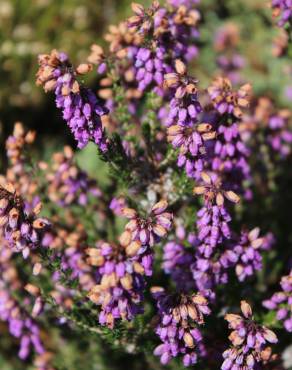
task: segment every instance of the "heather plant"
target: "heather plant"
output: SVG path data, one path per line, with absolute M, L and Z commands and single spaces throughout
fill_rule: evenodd
M 192 368 L 234 370 L 289 368 L 291 321 L 291 226 L 284 211 L 290 208 L 292 125 L 292 110 L 281 103 L 274 91 L 260 88 L 262 75 L 240 48 L 240 30 L 237 24 L 228 21 L 217 27 L 209 44 L 204 35 L 209 25 L 208 1 L 187 0 L 159 2 L 155 0 L 150 4 L 131 4 L 132 14 L 118 25 L 110 26 L 102 46 L 93 41 L 86 60 L 75 66 L 67 52 L 55 49 L 39 55 L 35 82 L 55 103 L 62 127 L 75 145 L 60 147 L 66 139 L 61 139 L 57 151 L 38 150 L 40 137 L 17 121 L 5 144 L 7 162 L 0 179 L 0 327 L 5 339 L 0 345 L 0 352 L 15 369 L 117 369 L 127 366 L 133 369 L 175 369 Z M 291 2 L 287 1 L 270 1 L 270 24 L 279 31 L 282 46 L 269 44 L 271 58 L 277 60 L 291 54 Z M 204 54 L 211 49 L 209 82 L 202 77 Z M 257 77 L 256 84 L 244 71 L 248 63 Z M 221 8 L 213 5 L 212 10 L 218 15 Z M 227 9 L 232 12 L 232 4 L 228 0 Z M 86 83 L 95 79 L 96 87 Z

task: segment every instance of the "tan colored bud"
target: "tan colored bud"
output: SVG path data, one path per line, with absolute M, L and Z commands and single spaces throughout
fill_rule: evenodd
M 131 26 L 131 25 L 135 26 L 135 25 L 140 23 L 141 19 L 139 16 L 135 15 L 136 16 L 131 16 L 128 20 L 129 25 Z
M 55 90 L 57 83 L 58 82 L 54 79 L 52 79 L 48 81 L 44 84 L 44 88 L 45 92 L 51 91 Z
M 206 172 L 202 172 L 201 175 L 202 180 L 207 184 L 210 185 L 212 182 L 211 178 Z
M 132 234 L 129 230 L 125 230 L 120 236 L 119 239 L 119 243 L 120 241 L 121 246 L 125 247 L 129 245 L 132 239 Z
M 164 76 L 164 85 L 165 85 L 170 88 L 176 86 L 179 81 L 179 78 L 177 74 L 175 73 L 169 73 L 165 75 Z
M 251 243 L 251 246 L 255 249 L 256 249 L 260 248 L 263 244 L 264 241 L 263 238 L 259 238 L 255 240 L 254 239 Z
M 160 5 L 158 0 L 154 0 L 152 3 L 151 7 L 155 10 L 157 10 L 160 6 Z
M 198 132 L 203 133 L 210 131 L 212 129 L 212 125 L 207 123 L 202 123 L 198 125 L 197 126 L 196 128 Z
M 242 300 L 241 303 L 241 310 L 243 314 L 246 318 L 250 318 L 252 315 L 252 311 L 251 307 L 246 301 Z
M 6 209 L 9 203 L 9 202 L 6 198 L 2 198 L 1 200 L 0 198 L 0 208 L 2 209 Z
M 186 67 L 186 66 L 181 60 L 177 59 L 175 61 L 175 68 L 178 74 L 183 75 L 185 75 L 187 70 Z
M 232 342 L 234 346 L 238 346 L 242 344 L 243 343 L 245 338 L 239 336 L 237 331 L 232 331 L 228 338 Z
M 90 292 L 88 293 L 88 297 L 93 303 L 98 304 L 100 303 L 100 294 L 96 293 Z
M 132 220 L 128 222 L 125 226 L 125 229 L 132 231 L 135 231 L 137 229 L 138 225 L 138 223 L 136 219 L 132 219 Z
M 39 275 L 42 269 L 42 264 L 39 262 L 38 262 L 34 264 L 33 269 L 33 275 L 35 276 Z
M 187 347 L 193 348 L 194 346 L 194 342 L 193 338 L 191 334 L 186 332 L 183 337 L 183 339 Z
M 144 275 L 145 271 L 144 267 L 139 263 L 135 261 L 133 264 L 134 271 L 139 274 Z
M 216 203 L 219 207 L 223 205 L 224 203 L 224 199 L 223 195 L 219 192 L 218 194 L 217 192 L 216 199 Z
M 224 318 L 224 319 L 230 323 L 234 321 L 236 322 L 240 322 L 242 321 L 242 317 L 240 315 L 234 314 L 226 314 Z
M 124 209 L 123 207 L 121 211 L 123 215 L 124 216 L 131 219 L 136 217 L 137 216 L 137 212 L 134 209 L 125 207 Z
M 188 305 L 188 314 L 192 320 L 197 321 L 198 317 L 197 311 L 196 308 L 191 305 Z
M 131 275 L 130 274 L 126 274 L 125 276 L 120 279 L 121 284 L 126 290 L 130 290 L 132 287 L 133 279 Z
M 216 133 L 215 131 L 211 131 L 213 132 L 205 133 L 202 135 L 203 140 L 208 141 L 206 140 L 211 140 L 215 139 L 217 134 Z
M 141 247 L 141 242 L 139 241 L 134 241 L 129 245 L 127 246 L 126 250 L 126 254 L 131 257 L 135 256 Z
M 34 131 L 28 131 L 25 137 L 25 139 L 26 143 L 31 144 L 35 141 L 36 136 L 36 132 Z
M 191 83 L 186 86 L 186 91 L 188 94 L 192 94 L 196 93 L 197 89 L 198 88 L 194 85 L 196 84 Z
M 104 53 L 103 49 L 100 45 L 94 44 L 91 46 L 91 50 L 95 53 L 101 55 Z
M 144 14 L 145 10 L 143 6 L 144 5 L 142 5 L 138 3 L 133 2 L 131 5 L 131 7 L 134 13 L 140 16 L 142 16 Z
M 271 330 L 267 328 L 264 328 L 264 330 L 263 335 L 266 340 L 271 343 L 277 343 L 278 341 L 276 334 Z
M 92 71 L 93 67 L 92 64 L 87 63 L 83 63 L 81 64 L 76 68 L 76 72 L 81 75 L 87 74 L 88 72 Z
M 100 252 L 99 249 L 95 248 L 87 248 L 86 250 L 85 248 L 85 253 L 90 256 L 95 257 L 100 256 Z
M 243 98 L 239 98 L 237 101 L 239 106 L 244 108 L 249 106 L 249 102 L 248 100 Z
M 72 86 L 72 90 L 71 88 L 73 94 L 79 93 L 80 89 L 80 87 L 78 81 L 74 81 L 73 85 Z
M 240 87 L 239 91 L 242 92 L 244 92 L 246 94 L 250 94 L 252 90 L 252 85 L 248 83 Z
M 23 136 L 25 132 L 24 129 L 23 124 L 20 122 L 16 122 L 14 126 L 13 135 L 13 136 L 18 137 L 19 137 Z
M 249 232 L 248 236 L 249 240 L 251 240 L 252 241 L 257 239 L 259 235 L 260 231 L 261 230 L 257 227 L 255 228 Z
M 5 216 L 0 217 L 0 226 L 4 226 L 8 221 L 8 216 L 5 215 Z
M 160 293 L 164 292 L 164 288 L 160 286 L 153 286 L 150 288 L 150 292 L 153 294 Z
M 186 88 L 183 86 L 178 86 L 178 87 L 175 93 L 175 98 L 177 99 L 181 99 L 185 96 L 186 92 Z
M 69 87 L 65 85 L 64 85 L 61 90 L 61 92 L 63 96 L 67 96 L 69 95 L 71 91 Z
M 116 53 L 116 57 L 119 59 L 123 59 L 127 57 L 128 53 L 128 52 L 127 48 L 125 48 L 118 50 Z
M 65 147 L 64 145 L 63 151 L 66 158 L 69 159 L 73 158 L 74 153 L 71 147 L 67 145 Z
M 205 193 L 206 189 L 204 186 L 197 186 L 193 188 L 193 193 L 196 195 L 203 195 Z
M 32 295 L 34 296 L 38 296 L 40 292 L 40 289 L 36 286 L 32 284 L 28 283 L 30 284 L 26 284 L 24 288 L 24 289 Z
M 12 193 L 12 194 L 16 192 L 16 190 L 13 184 L 9 182 L 7 182 L 9 183 L 1 184 L 4 189 L 10 193 Z
M 182 132 L 183 131 L 183 127 L 178 125 L 172 125 L 174 126 L 170 126 L 167 130 L 167 133 L 170 135 L 176 135 Z
M 134 74 L 132 69 L 128 69 L 125 73 L 124 76 L 126 81 L 129 82 L 133 82 L 135 79 L 135 74 Z
M 44 220 L 39 218 L 40 219 L 36 219 L 33 223 L 33 227 L 37 229 L 43 229 L 47 224 Z
M 235 107 L 233 112 L 234 114 L 237 118 L 241 118 L 243 114 L 240 108 L 239 107 Z
M 109 99 L 113 96 L 113 92 L 111 88 L 103 88 L 105 89 L 100 89 L 98 92 L 99 97 L 105 100 Z
M 239 265 L 236 265 L 235 270 L 237 276 L 239 276 L 243 273 L 244 269 L 244 268 L 241 264 L 237 264 Z
M 165 211 L 168 206 L 168 202 L 166 200 L 162 200 L 158 202 L 152 207 L 151 211 L 155 214 L 160 214 L 164 211 Z
M 208 302 L 206 298 L 200 294 L 197 294 L 193 296 L 192 299 L 193 302 L 198 305 L 207 305 Z
M 164 237 L 167 233 L 167 230 L 162 226 L 158 224 L 154 225 L 153 229 L 154 233 L 160 237 Z
M 184 304 L 183 304 L 179 306 L 179 309 L 181 317 L 186 318 L 187 318 L 188 313 L 188 309 L 186 305 Z
M 91 265 L 92 266 L 102 266 L 104 263 L 104 257 L 102 256 L 92 256 L 94 257 L 90 257 L 86 259 L 87 263 Z
M 224 194 L 226 198 L 230 201 L 234 203 L 238 203 L 240 200 L 240 198 L 235 192 L 231 191 L 226 191 Z

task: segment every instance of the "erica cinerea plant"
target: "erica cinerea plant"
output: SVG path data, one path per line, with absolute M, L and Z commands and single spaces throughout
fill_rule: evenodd
M 285 168 L 289 164 L 292 142 L 291 109 L 277 105 L 272 97 L 259 94 L 243 76 L 244 58 L 238 52 L 239 29 L 231 23 L 220 28 L 212 40 L 215 49 L 213 73 L 205 87 L 196 74 L 205 45 L 199 30 L 207 15 L 199 13 L 197 0 L 168 1 L 162 4 L 154 0 L 150 6 L 133 2 L 131 17 L 116 26 L 111 26 L 105 37 L 105 47 L 93 43 L 88 60 L 75 67 L 65 52 L 56 50 L 40 55 L 36 83 L 53 94 L 60 119 L 68 125 L 77 149 L 68 145 L 49 156 L 33 156 L 35 133 L 26 131 L 18 122 L 6 143 L 8 167 L 0 182 L 0 319 L 8 324 L 9 331 L 19 344 L 19 357 L 41 370 L 58 369 L 63 344 L 84 349 L 86 356 L 93 350 L 105 357 L 109 351 L 119 363 L 119 354 L 144 361 L 145 368 L 158 369 L 166 365 L 171 368 L 194 367 L 207 369 L 240 370 L 268 368 L 281 369 L 281 352 L 285 348 L 286 332 L 291 332 L 291 273 L 281 278 L 282 291 L 268 294 L 269 285 L 280 279 L 280 270 L 289 272 L 289 263 L 279 247 L 281 238 L 273 222 L 265 223 L 260 212 L 272 179 L 276 183 L 278 179 L 274 169 Z M 291 21 L 290 2 L 271 2 L 282 27 Z M 79 157 L 89 149 L 95 170 L 90 174 Z M 276 258 L 282 262 L 273 281 L 268 280 L 267 271 Z M 85 76 L 96 73 L 97 86 L 86 87 Z M 232 331 L 228 336 L 223 317 Z M 75 338 L 82 335 L 82 345 Z

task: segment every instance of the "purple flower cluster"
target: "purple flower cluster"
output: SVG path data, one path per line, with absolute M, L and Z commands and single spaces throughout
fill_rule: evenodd
M 116 320 L 121 319 L 132 320 L 135 315 L 142 312 L 141 304 L 145 285 L 145 276 L 152 276 L 153 252 L 151 248 L 162 238 L 166 236 L 172 225 L 172 214 L 165 211 L 168 205 L 166 201 L 162 200 L 153 206 L 147 218 L 141 218 L 135 210 L 131 208 L 122 208 L 122 214 L 130 219 L 119 239 L 119 245 L 114 245 L 101 241 L 97 243 L 96 248 L 89 248 L 87 252 L 89 256 L 88 261 L 90 265 L 97 266 L 98 270 L 98 284 L 93 287 L 89 294 L 89 298 L 95 303 L 101 306 L 101 312 L 99 316 L 99 320 L 102 325 L 114 326 Z
M 213 299 L 214 295 L 213 289 L 218 284 L 226 284 L 228 280 L 226 269 L 231 266 L 222 264 L 221 257 L 231 237 L 231 230 L 229 224 L 231 221 L 231 217 L 225 205 L 225 198 L 232 202 L 237 203 L 240 199 L 232 190 L 225 191 L 222 187 L 220 179 L 213 175 L 202 171 L 202 185 L 199 185 L 194 188 L 194 193 L 199 194 L 204 196 L 204 205 L 197 213 L 197 224 L 199 244 L 195 251 L 195 262 L 191 268 L 195 282 L 199 291 Z
M 239 202 L 239 198 L 232 190 L 225 191 L 219 179 L 213 178 L 206 173 L 202 172 L 203 185 L 196 186 L 193 193 L 204 195 L 204 207 L 199 210 L 197 214 L 198 243 L 195 249 L 195 258 L 190 268 L 192 272 L 195 283 L 200 292 L 210 297 L 215 297 L 212 291 L 217 284 L 226 284 L 228 281 L 227 271 L 234 268 L 239 281 L 243 281 L 249 276 L 253 275 L 256 271 L 261 269 L 262 263 L 262 257 L 260 252 L 271 247 L 273 240 L 269 234 L 264 237 L 259 237 L 259 228 L 256 228 L 249 232 L 244 229 L 238 237 L 230 228 L 231 217 L 227 208 L 226 209 L 224 198 L 234 203 Z
M 54 153 L 51 168 L 48 169 L 48 166 L 44 163 L 40 164 L 41 168 L 46 171 L 46 178 L 48 182 L 48 195 L 51 201 L 56 203 L 62 207 L 69 206 L 73 204 L 84 206 L 88 203 L 89 196 L 100 197 L 102 193 L 98 187 L 96 181 L 90 178 L 85 171 L 82 171 L 74 161 L 74 153 L 70 147 L 66 146 L 64 149 L 63 153 Z
M 98 266 L 99 283 L 92 288 L 89 294 L 90 300 L 101 306 L 101 311 L 99 315 L 99 321 L 101 325 L 106 325 L 110 327 L 114 326 L 116 320 L 121 319 L 132 320 L 135 315 L 143 311 L 140 306 L 143 298 L 144 280 L 144 268 L 140 263 L 132 260 L 127 256 L 127 252 L 124 247 L 111 245 L 102 241 L 97 243 L 96 248 L 88 248 L 89 260 L 90 265 Z M 133 242 L 129 244 L 128 249 L 134 249 L 139 250 L 142 245 L 138 242 Z
M 205 157 L 206 149 L 206 142 L 215 138 L 216 134 L 213 129 L 212 124 L 208 123 L 203 123 L 199 121 L 199 114 L 203 111 L 197 95 L 198 94 L 196 85 L 197 81 L 191 77 L 187 76 L 185 64 L 180 60 L 176 60 L 175 65 L 175 72 L 164 75 L 164 85 L 173 91 L 173 96 L 170 102 L 170 106 L 166 121 L 167 128 L 167 138 L 174 148 L 179 148 L 178 166 L 185 166 L 186 172 L 189 177 L 197 177 L 204 166 L 203 158 Z
M 234 122 L 228 126 L 224 123 L 219 125 L 217 129 L 217 136 L 214 148 L 214 156 L 212 160 L 212 170 L 220 174 L 224 181 L 224 185 L 228 188 L 240 193 L 243 193 L 243 182 L 246 180 L 250 180 L 250 167 L 248 162 L 248 158 L 250 153 L 242 139 L 239 130 L 238 123 Z
M 225 198 L 234 203 L 240 202 L 237 194 L 230 190 L 225 191 L 219 178 L 214 175 L 202 172 L 201 177 L 203 181 L 203 184 L 195 187 L 193 192 L 196 194 L 204 195 L 204 206 L 197 213 L 198 218 L 197 222 L 198 234 L 198 238 L 206 245 L 207 249 L 205 250 L 206 256 L 210 255 L 213 248 L 215 248 L 217 244 L 222 243 L 224 239 L 229 239 L 231 235 L 229 225 L 231 218 L 224 204 L 225 202 Z
M 20 344 L 20 348 L 18 354 L 19 357 L 24 360 L 29 356 L 31 349 L 38 354 L 43 354 L 45 351 L 43 344 L 40 337 L 40 330 L 37 324 L 30 314 L 20 306 L 11 293 L 15 289 L 20 289 L 20 282 L 15 279 L 17 273 L 11 261 L 12 252 L 5 242 L 1 234 L 0 259 L 0 320 L 6 322 L 8 325 L 10 334 L 19 340 Z M 23 303 L 28 304 L 27 298 Z
M 67 122 L 69 127 L 78 143 L 78 148 L 83 148 L 91 140 L 95 142 L 103 152 L 107 149 L 106 140 L 102 123 L 102 116 L 106 115 L 108 111 L 97 98 L 95 94 L 90 90 L 81 86 L 77 80 L 78 69 L 74 70 L 66 54 L 53 50 L 50 55 L 39 55 L 39 63 L 40 67 L 37 76 L 37 84 L 44 86 L 45 91 L 54 91 L 56 95 L 56 103 L 58 108 L 62 109 L 63 117 Z
M 40 337 L 40 333 L 39 328 L 30 316 L 25 311 L 20 308 L 18 304 L 9 294 L 8 290 L 4 289 L 0 284 L 0 319 L 8 323 L 9 327 L 9 331 L 12 335 L 20 340 L 20 347 L 18 355 L 21 359 L 26 359 L 29 355 L 32 347 L 36 353 L 41 354 L 45 351 L 42 343 Z
M 271 5 L 273 9 L 273 16 L 278 18 L 279 16 L 278 25 L 283 28 L 286 24 L 291 25 L 292 21 L 292 0 L 271 0 Z
M 267 328 L 256 323 L 252 316 L 252 310 L 249 304 L 245 301 L 241 301 L 241 309 L 243 316 L 235 314 L 226 314 L 225 319 L 229 322 L 229 327 L 232 331 L 229 338 L 233 346 L 223 353 L 224 362 L 221 367 L 222 370 L 247 370 L 251 369 L 252 370 L 256 368 L 258 364 L 267 362 L 271 357 L 271 348 L 267 347 L 268 343 L 277 343 L 277 338 L 274 332 Z
M 280 284 L 281 284 L 282 291 L 274 293 L 270 299 L 263 301 L 263 305 L 270 310 L 276 310 L 276 317 L 278 321 L 283 321 L 284 327 L 288 332 L 292 332 L 292 271 L 290 271 L 290 274 L 282 277 Z
M 200 239 L 193 234 L 189 234 L 186 244 L 185 239 L 177 236 L 177 240 L 168 242 L 164 247 L 163 262 L 164 271 L 172 276 L 171 277 L 180 291 L 187 292 L 197 289 L 205 296 L 214 299 L 215 295 L 214 289 L 219 284 L 226 284 L 228 281 L 228 272 L 234 269 L 239 281 L 243 281 L 248 277 L 252 276 L 256 271 L 261 269 L 262 265 L 262 259 L 261 252 L 271 247 L 272 241 L 269 234 L 263 237 L 259 237 L 259 229 L 257 228 L 249 232 L 243 230 L 238 238 L 233 232 L 231 239 L 225 238 L 212 249 L 208 244 L 201 243 Z
M 139 240 L 142 245 L 148 245 L 152 246 L 156 243 L 162 238 L 166 236 L 172 225 L 172 221 L 173 217 L 172 213 L 165 212 L 168 206 L 168 204 L 165 200 L 161 200 L 152 207 L 150 213 L 144 218 L 140 217 L 136 211 L 131 208 L 124 208 L 122 211 L 123 215 L 131 220 L 126 224 L 125 229 L 131 232 L 133 240 Z
M 238 118 L 242 116 L 242 108 L 246 108 L 249 103 L 249 97 L 251 90 L 251 84 L 246 84 L 240 87 L 239 91 L 233 91 L 231 83 L 227 78 L 219 77 L 213 81 L 212 85 L 208 88 L 208 92 L 211 99 L 213 103 L 214 107 L 221 115 L 226 114 L 231 114 L 235 117 Z
M 202 344 L 202 336 L 198 326 L 204 325 L 204 315 L 209 315 L 210 311 L 207 300 L 200 294 L 187 295 L 181 294 L 170 295 L 166 294 L 163 288 L 153 287 L 152 293 L 156 301 L 158 310 L 159 322 L 155 330 L 156 334 L 160 337 L 162 343 L 155 348 L 154 354 L 159 356 L 162 364 L 167 364 L 173 358 L 182 355 L 184 366 L 189 366 L 197 362 L 198 354 L 204 351 Z
M 136 70 L 136 78 L 138 82 L 138 88 L 143 91 L 153 86 L 159 95 L 164 95 L 163 86 L 164 75 L 174 71 L 173 61 L 177 59 L 188 60 L 198 53 L 195 46 L 191 45 L 190 41 L 198 36 L 195 26 L 200 18 L 198 11 L 193 9 L 188 9 L 184 4 L 178 7 L 170 10 L 159 6 L 158 2 L 155 0 L 150 8 L 146 9 L 141 5 L 134 3 L 132 6 L 135 15 L 128 20 L 129 27 L 136 29 L 142 34 L 145 39 L 150 40 L 147 45 L 142 45 L 136 49 L 136 53 L 133 56 L 134 63 Z
M 13 251 L 18 252 L 22 252 L 24 258 L 27 258 L 31 250 L 39 246 L 40 244 L 42 233 L 48 227 L 48 222 L 46 219 L 37 217 L 42 206 L 39 203 L 29 215 L 25 209 L 24 203 L 21 197 L 16 194 L 14 187 L 10 184 L 0 186 L 0 224 L 3 231 L 4 237 L 8 242 Z
M 226 257 L 232 262 L 236 262 L 235 267 L 235 271 L 239 281 L 244 281 L 248 277 L 253 275 L 257 270 L 261 270 L 262 266 L 262 256 L 260 252 L 264 245 L 265 238 L 259 238 L 260 228 L 255 228 L 249 232 L 247 231 L 242 231 L 238 243 L 231 250 L 226 251 Z
M 243 141 L 240 134 L 237 120 L 242 114 L 241 108 L 247 106 L 250 89 L 250 85 L 244 85 L 238 92 L 234 92 L 229 79 L 218 78 L 208 90 L 216 111 L 208 114 L 204 110 L 198 100 L 198 91 L 196 85 L 197 81 L 186 74 L 186 67 L 182 61 L 176 60 L 175 64 L 176 72 L 165 74 L 164 85 L 173 91 L 173 96 L 170 101 L 170 107 L 165 122 L 167 126 L 167 138 L 174 148 L 179 148 L 178 166 L 184 166 L 188 177 L 199 179 L 201 172 L 205 169 L 212 170 L 224 180 L 224 185 L 228 188 L 242 193 L 243 180 L 250 180 L 250 169 L 247 159 L 249 155 L 249 151 Z

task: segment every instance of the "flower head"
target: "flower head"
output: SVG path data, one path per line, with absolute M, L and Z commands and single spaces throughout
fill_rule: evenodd
M 202 352 L 202 336 L 197 326 L 204 325 L 204 315 L 209 315 L 210 311 L 207 300 L 201 294 L 185 295 L 167 295 L 163 289 L 159 287 L 154 287 L 151 289 L 154 297 L 157 302 L 158 313 L 159 317 L 159 323 L 156 328 L 156 333 L 160 338 L 162 342 L 154 351 L 155 355 L 160 356 L 160 360 L 162 364 L 167 364 L 174 356 L 183 355 L 183 362 L 185 366 L 189 366 L 197 362 L 198 353 Z
M 245 301 L 241 301 L 241 309 L 242 315 L 232 314 L 227 314 L 224 319 L 229 323 L 229 328 L 232 329 L 229 339 L 232 343 L 232 347 L 223 353 L 224 361 L 221 367 L 222 370 L 228 370 L 237 365 L 238 370 L 249 369 L 254 369 L 257 364 L 267 361 L 267 352 L 270 352 L 270 347 L 268 347 L 268 343 L 277 343 L 277 337 L 274 332 L 267 328 L 256 323 L 253 318 L 252 314 L 252 310 L 249 304 Z
M 249 104 L 249 98 L 251 91 L 251 85 L 247 84 L 240 87 L 239 91 L 233 91 L 231 83 L 227 78 L 219 77 L 213 81 L 212 85 L 208 88 L 208 92 L 211 99 L 216 110 L 221 114 L 232 114 L 237 118 L 241 117 L 243 113 L 241 108 L 246 108 Z

